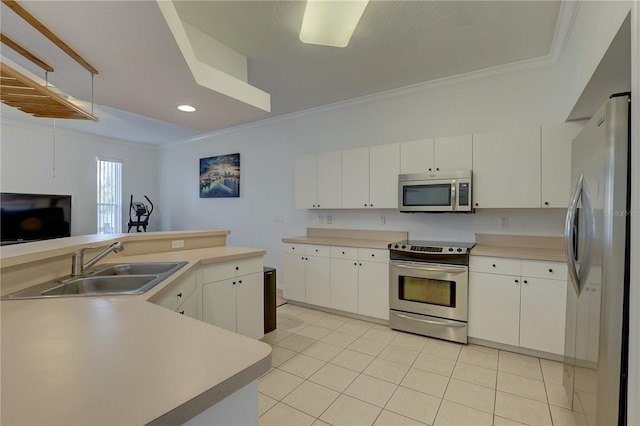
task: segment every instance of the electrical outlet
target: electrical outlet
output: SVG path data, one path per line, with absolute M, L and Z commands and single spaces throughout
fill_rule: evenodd
M 499 220 L 499 227 L 504 230 L 508 229 L 508 217 L 500 217 Z
M 319 224 L 323 224 L 324 222 L 324 216 L 322 215 L 318 215 L 318 222 Z
M 172 248 L 183 248 L 184 246 L 184 240 L 173 240 L 172 243 Z
M 379 218 L 379 223 L 380 225 L 384 225 L 385 223 L 385 217 L 384 215 L 380 215 Z
M 326 222 L 327 224 L 331 224 L 332 222 L 332 217 L 331 215 L 327 215 L 326 218 Z

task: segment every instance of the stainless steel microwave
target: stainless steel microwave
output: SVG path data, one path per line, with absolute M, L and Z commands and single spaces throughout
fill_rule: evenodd
M 472 212 L 472 171 L 466 170 L 465 171 L 435 172 L 412 174 L 399 174 L 399 211 L 408 213 L 421 212 Z

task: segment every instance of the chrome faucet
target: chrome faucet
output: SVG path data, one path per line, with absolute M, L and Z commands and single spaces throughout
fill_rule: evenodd
M 85 264 L 84 263 L 84 251 L 88 249 L 93 249 L 93 247 L 87 247 L 79 249 L 74 252 L 72 256 L 72 269 L 71 276 L 75 277 L 79 276 L 83 274 L 85 268 L 89 268 L 94 265 L 100 260 L 107 255 L 112 251 L 116 253 L 122 251 L 125 247 L 119 242 L 115 242 L 101 252 L 92 259 Z

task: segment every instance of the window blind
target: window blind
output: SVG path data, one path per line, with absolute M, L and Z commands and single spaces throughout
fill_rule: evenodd
M 99 158 L 97 169 L 97 230 L 98 234 L 122 233 L 122 160 L 102 159 Z

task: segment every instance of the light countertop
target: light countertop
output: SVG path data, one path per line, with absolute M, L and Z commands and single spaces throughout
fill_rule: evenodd
M 210 248 L 131 256 L 123 260 L 130 262 L 161 261 L 188 261 L 187 265 L 148 292 L 138 296 L 87 297 L 20 300 L 5 300 L 1 301 L 2 361 L 2 424 L 113 424 L 182 423 L 264 374 L 270 367 L 271 346 L 179 314 L 147 301 L 157 293 L 170 286 L 199 265 L 265 255 L 265 250 L 223 246 Z
M 543 236 L 522 236 L 506 235 L 484 234 L 476 234 L 476 243 L 469 254 L 473 255 L 536 260 L 565 262 L 565 255 L 562 237 L 551 236 L 547 237 Z

